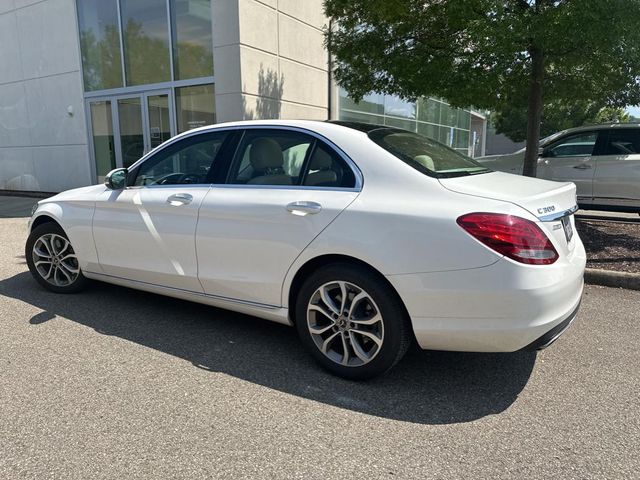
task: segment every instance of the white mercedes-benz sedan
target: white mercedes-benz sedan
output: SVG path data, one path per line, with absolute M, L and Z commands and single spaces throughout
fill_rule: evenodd
M 576 189 L 574 183 L 557 183 L 492 171 L 448 147 L 411 132 L 390 127 L 340 122 L 286 121 L 250 121 L 215 125 L 187 131 L 154 149 L 129 168 L 112 170 L 103 184 L 71 190 L 39 202 L 30 221 L 25 253 L 30 271 L 42 286 L 57 293 L 78 292 L 92 279 L 208 304 L 295 326 L 304 345 L 322 366 L 338 375 L 356 380 L 381 374 L 398 362 L 414 339 L 422 349 L 486 352 L 509 352 L 547 347 L 567 328 L 576 315 L 582 295 L 586 252 L 574 228 Z

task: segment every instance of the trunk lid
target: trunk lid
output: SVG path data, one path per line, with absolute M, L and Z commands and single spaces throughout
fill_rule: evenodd
M 492 172 L 486 174 L 440 179 L 440 183 L 446 188 L 451 191 L 462 194 L 508 202 L 522 207 L 540 220 L 540 226 L 554 243 L 566 254 L 573 250 L 575 234 L 575 226 L 572 213 L 577 209 L 576 194 L 576 186 L 572 183 L 555 182 L 499 172 Z

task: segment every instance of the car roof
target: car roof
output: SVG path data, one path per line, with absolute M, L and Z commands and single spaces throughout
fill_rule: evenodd
M 563 131 L 565 133 L 570 133 L 583 131 L 604 130 L 609 129 L 632 128 L 640 128 L 640 123 L 636 122 L 631 122 L 627 123 L 611 123 L 595 124 L 585 125 L 578 127 L 570 128 Z

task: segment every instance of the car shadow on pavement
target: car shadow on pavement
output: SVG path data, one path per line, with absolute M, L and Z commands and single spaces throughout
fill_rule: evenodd
M 252 317 L 189 302 L 96 282 L 84 292 L 76 295 L 58 295 L 44 290 L 33 280 L 28 271 L 0 281 L 0 295 L 14 298 L 44 310 L 29 319 L 34 328 L 49 321 L 60 321 L 59 317 L 87 326 L 102 334 L 114 336 L 187 360 L 197 368 L 225 374 L 287 393 L 338 407 L 389 419 L 424 424 L 446 424 L 471 421 L 504 411 L 515 401 L 530 377 L 536 358 L 535 352 L 504 354 L 485 354 L 426 352 L 413 348 L 399 365 L 384 376 L 365 382 L 346 381 L 328 374 L 319 368 L 301 346 L 294 329 Z

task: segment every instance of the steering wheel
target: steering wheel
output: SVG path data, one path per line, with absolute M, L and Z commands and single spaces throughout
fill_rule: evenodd
M 177 172 L 178 173 L 171 173 L 166 175 L 151 183 L 150 185 L 162 185 L 185 184 L 195 184 L 202 183 L 202 176 L 197 174 Z

